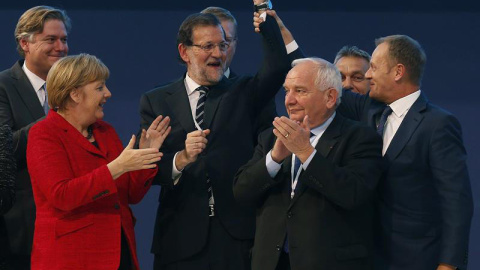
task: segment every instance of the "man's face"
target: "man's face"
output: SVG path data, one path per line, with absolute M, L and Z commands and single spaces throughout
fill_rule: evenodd
M 63 21 L 52 19 L 45 22 L 42 33 L 38 33 L 33 36 L 33 41 L 31 42 L 25 39 L 20 41 L 25 54 L 25 59 L 28 69 L 30 70 L 38 76 L 45 79 L 48 72 L 54 63 L 61 58 L 67 55 L 68 51 L 67 36 L 67 32 Z
M 369 67 L 369 63 L 366 59 L 359 57 L 350 56 L 341 57 L 337 62 L 336 65 L 340 72 L 342 77 L 342 88 L 347 89 L 360 94 L 366 94 L 370 89 L 370 82 L 365 78 L 365 74 Z
M 370 67 L 366 73 L 366 77 L 370 82 L 370 86 L 371 90 L 369 94 L 370 97 L 376 100 L 389 104 L 396 100 L 395 95 L 394 89 L 395 83 L 395 69 L 393 63 L 388 54 L 389 45 L 386 43 L 380 43 L 376 48 L 373 53 L 371 58 Z
M 315 79 L 317 68 L 315 64 L 311 62 L 302 62 L 291 69 L 287 76 L 284 84 L 285 92 L 285 106 L 290 119 L 302 122 L 305 116 L 308 115 L 311 128 L 317 127 L 327 120 L 335 108 L 337 93 L 335 89 L 328 89 L 322 92 L 315 84 Z
M 232 61 L 235 54 L 237 42 L 236 29 L 234 23 L 228 20 L 223 20 L 222 19 L 221 24 L 225 32 L 226 40 L 229 44 L 230 45 L 226 53 L 226 60 L 225 65 L 226 69 L 230 67 Z
M 221 50 L 219 46 L 214 46 L 213 51 L 206 51 L 197 46 L 187 46 L 183 44 L 179 44 L 178 49 L 183 60 L 187 65 L 187 73 L 196 83 L 207 86 L 217 84 L 222 78 L 225 70 L 226 52 Z M 203 46 L 209 44 L 213 44 L 217 45 L 225 42 L 223 29 L 219 26 L 198 26 L 194 28 L 192 35 L 192 40 L 193 44 Z

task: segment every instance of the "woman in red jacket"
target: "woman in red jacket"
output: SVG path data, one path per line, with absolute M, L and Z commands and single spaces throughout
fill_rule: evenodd
M 27 149 L 27 162 L 32 184 L 36 207 L 36 219 L 31 264 L 32 269 L 138 269 L 134 232 L 134 218 L 128 204 L 138 203 L 146 193 L 157 170 L 156 162 L 163 156 L 158 150 L 170 131 L 169 118 L 158 117 L 147 131 L 143 130 L 139 143 L 139 149 L 133 149 L 136 140 L 134 135 L 125 150 L 113 127 L 101 120 L 104 115 L 103 106 L 111 94 L 105 84 L 109 74 L 108 68 L 95 56 L 81 54 L 76 56 L 68 56 L 56 62 L 49 72 L 46 83 L 50 110 L 46 118 L 38 123 L 30 130 Z

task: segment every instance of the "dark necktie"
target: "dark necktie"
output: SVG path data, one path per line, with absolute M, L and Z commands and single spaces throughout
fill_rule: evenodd
M 202 130 L 206 128 L 204 120 L 205 110 L 205 104 L 208 92 L 208 88 L 204 86 L 200 86 L 195 90 L 200 92 L 199 93 L 199 98 L 197 103 L 196 110 L 195 120 Z M 206 183 L 208 196 L 209 202 L 208 200 L 209 208 L 209 216 L 213 216 L 214 214 L 214 199 L 213 195 L 211 179 L 207 176 Z
M 392 113 L 392 109 L 388 106 L 386 106 L 380 118 L 377 128 L 377 132 L 383 139 L 383 136 L 385 125 L 387 121 L 388 116 Z
M 196 115 L 195 119 L 198 125 L 203 129 L 205 129 L 204 117 L 205 113 L 205 104 L 207 96 L 208 90 L 208 88 L 204 86 L 200 86 L 195 90 L 200 92 L 199 93 L 199 97 L 196 108 Z

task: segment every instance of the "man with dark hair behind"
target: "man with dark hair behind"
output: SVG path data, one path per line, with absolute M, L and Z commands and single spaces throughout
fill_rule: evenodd
M 11 267 L 17 270 L 30 269 L 30 256 L 33 240 L 35 217 L 35 207 L 30 180 L 26 164 L 26 151 L 28 131 L 37 121 L 45 116 L 48 109 L 48 99 L 46 93 L 45 82 L 48 72 L 53 64 L 68 53 L 67 37 L 70 27 L 70 20 L 65 11 L 47 6 L 37 6 L 28 10 L 20 17 L 15 30 L 15 38 L 17 45 L 17 49 L 22 59 L 17 62 L 9 69 L 0 72 L 0 125 L 8 124 L 13 132 L 14 155 L 17 161 L 16 188 L 16 202 L 11 209 L 5 216 L 5 221 L 11 255 L 9 259 Z
M 369 67 L 370 58 L 371 58 L 369 54 L 355 46 L 347 46 L 342 47 L 336 55 L 334 63 L 339 70 L 341 74 L 342 78 L 342 85 L 343 89 L 347 89 L 353 92 L 365 95 L 370 89 L 370 82 L 365 78 L 365 74 Z
M 199 13 L 188 16 L 180 27 L 177 40 L 179 54 L 187 69 L 185 75 L 173 83 L 153 89 L 142 96 L 140 105 L 141 127 L 148 126 L 158 114 L 171 117 L 172 131 L 160 150 L 164 155 L 159 164 L 159 172 L 154 180 L 161 185 L 160 203 L 157 214 L 152 250 L 155 255 L 154 269 L 250 269 L 249 251 L 253 243 L 255 210 L 238 206 L 233 197 L 232 184 L 235 172 L 252 155 L 255 144 L 254 138 L 254 123 L 257 115 L 273 97 L 281 86 L 284 77 L 288 71 L 290 63 L 277 22 L 273 17 L 268 16 L 265 22 L 261 24 L 264 56 L 262 66 L 254 77 L 243 76 L 230 79 L 224 77 L 229 46 L 226 35 L 217 16 Z
M 452 114 L 430 103 L 420 88 L 426 61 L 425 52 L 417 41 L 405 35 L 395 35 L 376 39 L 376 45 L 366 77 L 370 81 L 371 89 L 368 95 L 354 95 L 349 91 L 345 91 L 338 111 L 349 118 L 363 122 L 376 129 L 383 140 L 383 155 L 389 166 L 384 180 L 380 181 L 378 211 L 376 246 L 377 250 L 376 269 L 387 269 L 391 270 L 404 269 L 415 270 L 438 269 L 467 269 L 469 236 L 473 207 L 472 194 L 466 161 L 467 155 L 463 143 L 460 123 Z

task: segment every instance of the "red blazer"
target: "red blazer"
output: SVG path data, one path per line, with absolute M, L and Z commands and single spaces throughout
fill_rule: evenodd
M 135 269 L 138 269 L 134 231 L 134 218 L 128 204 L 138 203 L 143 197 L 151 186 L 151 180 L 158 169 L 145 170 L 126 173 L 114 181 L 106 165 L 120 155 L 123 149 L 122 143 L 113 128 L 108 124 L 100 120 L 93 124 L 93 134 L 100 148 L 97 148 L 61 116 L 51 109 L 46 119 L 36 124 L 29 132 L 27 151 L 27 162 L 32 184 L 36 208 L 36 219 L 31 264 L 32 269 L 118 269 L 120 257 L 121 227 L 128 241 Z

